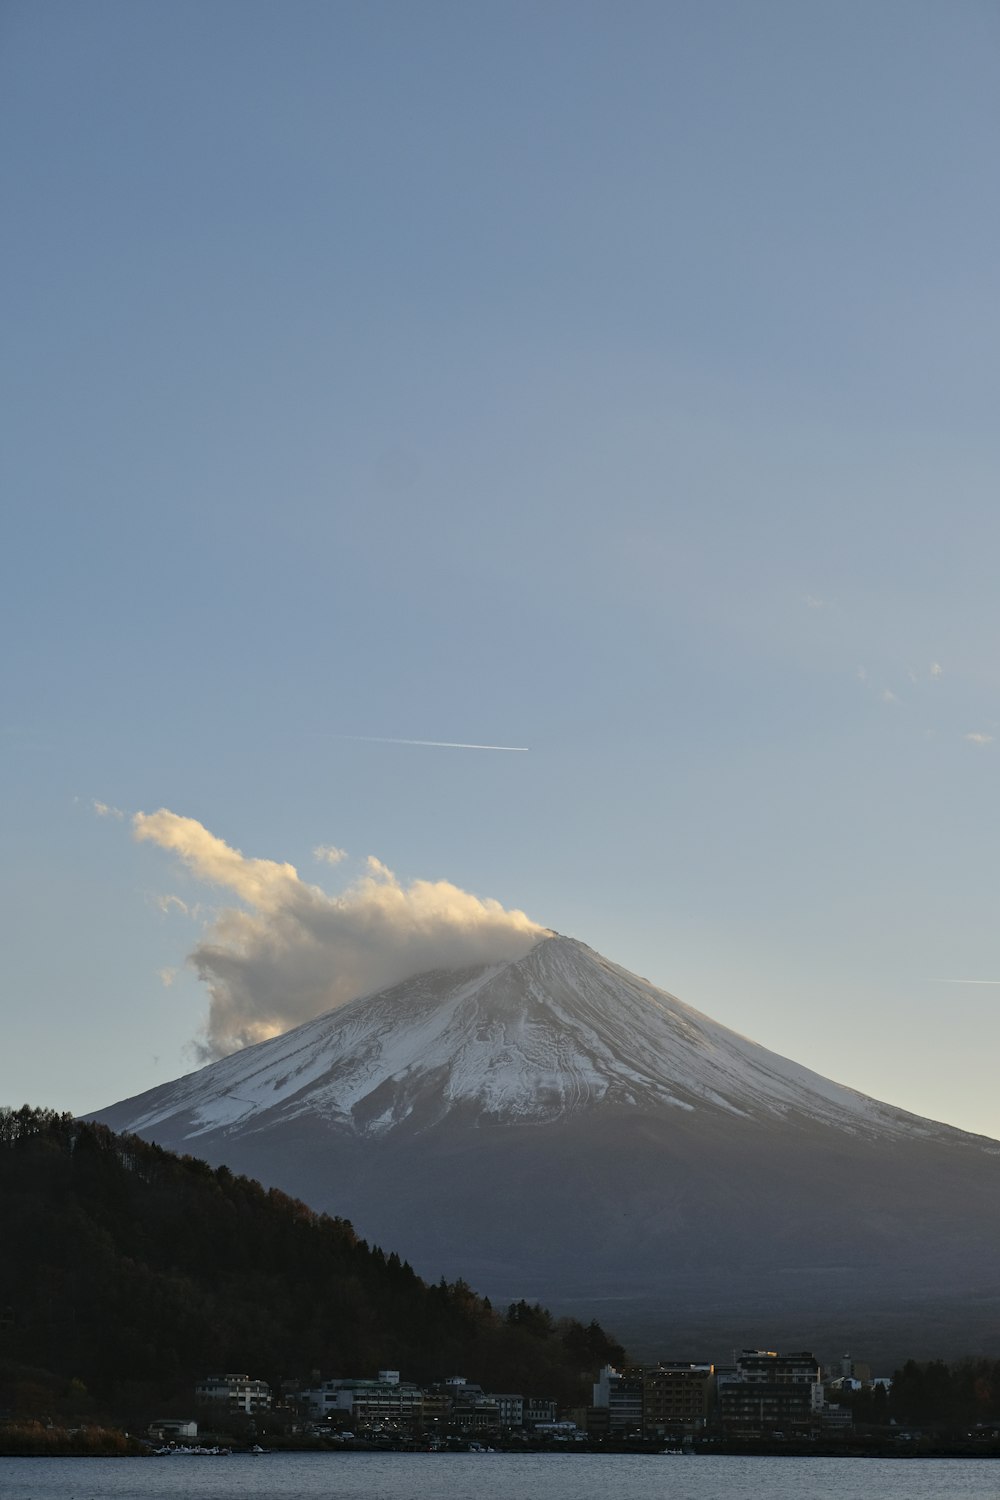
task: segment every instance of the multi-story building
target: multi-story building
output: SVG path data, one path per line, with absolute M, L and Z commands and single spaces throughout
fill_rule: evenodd
M 478 1383 L 470 1382 L 463 1377 L 454 1376 L 443 1382 L 443 1391 L 448 1394 L 450 1405 L 449 1426 L 464 1433 L 496 1433 L 501 1426 L 498 1403 L 495 1398 L 486 1394 Z
M 598 1380 L 593 1387 L 593 1408 L 608 1410 L 607 1429 L 610 1434 L 641 1431 L 643 1423 L 643 1370 L 637 1366 L 620 1371 L 608 1364 L 600 1370 Z
M 523 1395 L 509 1394 L 494 1394 L 491 1399 L 497 1403 L 500 1424 L 501 1428 L 519 1428 L 523 1425 L 525 1401 Z
M 272 1402 L 270 1385 L 265 1381 L 253 1379 L 244 1374 L 209 1375 L 195 1385 L 195 1398 L 198 1403 L 225 1407 L 232 1412 L 240 1411 L 249 1416 L 263 1410 L 270 1409 Z
M 585 1429 L 589 1436 L 601 1440 L 605 1439 L 610 1435 L 609 1422 L 609 1408 L 591 1404 L 586 1408 L 578 1409 L 576 1418 L 578 1425 Z
M 664 1437 L 668 1434 L 692 1433 L 705 1427 L 709 1417 L 714 1389 L 714 1364 L 662 1362 L 655 1366 L 645 1367 L 642 1373 L 642 1390 L 643 1432 L 648 1436 Z
M 555 1401 L 545 1398 L 530 1396 L 525 1399 L 523 1409 L 523 1426 L 533 1428 L 540 1424 L 555 1422 L 557 1407 Z
M 450 1422 L 454 1401 L 449 1393 L 439 1388 L 434 1388 L 423 1392 L 422 1423 L 426 1430 L 444 1430 Z
M 556 1419 L 556 1402 L 514 1394 L 489 1395 L 480 1385 L 456 1375 L 424 1391 L 412 1384 L 400 1381 L 399 1371 L 381 1370 L 377 1379 L 331 1379 L 314 1388 L 297 1391 L 297 1399 L 315 1420 L 335 1419 L 359 1431 L 381 1428 L 437 1432 L 496 1433 L 504 1429 Z
M 417 1386 L 400 1380 L 399 1371 L 382 1369 L 375 1380 L 355 1379 L 335 1379 L 324 1382 L 321 1386 L 299 1393 L 314 1417 L 323 1419 L 343 1413 L 353 1426 L 362 1430 L 384 1426 L 409 1428 L 420 1425 L 423 1413 L 423 1393 Z
M 765 1432 L 780 1431 L 813 1426 L 818 1420 L 823 1408 L 823 1393 L 820 1366 L 809 1352 L 784 1354 L 760 1349 L 744 1350 L 733 1368 L 717 1371 L 717 1395 L 719 1419 L 726 1430 Z
M 451 1426 L 463 1433 L 498 1433 L 501 1426 L 498 1404 L 495 1399 L 486 1395 L 479 1388 L 455 1399 L 452 1407 Z

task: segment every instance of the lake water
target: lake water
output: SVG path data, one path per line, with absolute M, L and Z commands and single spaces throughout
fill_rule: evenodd
M 245 1500 L 414 1500 L 632 1500 L 859 1500 L 996 1500 L 1000 1493 L 1000 1461 L 758 1458 L 719 1456 L 377 1454 L 357 1453 L 139 1459 L 0 1459 L 0 1500 Z

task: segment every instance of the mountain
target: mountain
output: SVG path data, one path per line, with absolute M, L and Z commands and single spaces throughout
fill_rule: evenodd
M 978 1349 L 1000 1333 L 1000 1144 L 903 1112 L 821 1077 L 738 1035 L 576 942 L 553 934 L 515 962 L 422 974 L 94 1115 L 104 1123 L 260 1178 L 355 1223 L 362 1234 L 404 1254 L 425 1276 L 463 1277 L 495 1300 L 540 1300 L 561 1311 L 609 1322 L 637 1354 L 719 1357 L 737 1343 L 851 1348 L 858 1357 L 962 1353 Z

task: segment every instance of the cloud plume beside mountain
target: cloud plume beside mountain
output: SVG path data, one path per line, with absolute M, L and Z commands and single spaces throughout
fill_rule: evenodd
M 496 900 L 480 898 L 446 881 L 415 880 L 405 885 L 377 859 L 369 858 L 364 874 L 336 896 L 301 879 L 294 865 L 244 856 L 195 820 L 163 809 L 152 814 L 137 813 L 132 820 L 134 836 L 172 852 L 199 881 L 226 889 L 243 904 L 218 910 L 189 957 L 210 992 L 210 1006 L 200 1050 L 206 1060 L 278 1034 L 366 992 L 384 988 L 422 970 L 511 960 L 525 955 L 546 931 L 519 910 L 507 910 Z

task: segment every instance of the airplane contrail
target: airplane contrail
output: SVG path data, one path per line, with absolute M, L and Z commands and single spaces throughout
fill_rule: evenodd
M 458 742 L 431 741 L 420 739 L 398 738 L 338 734 L 331 737 L 347 740 L 374 743 L 409 745 L 446 748 L 456 748 L 491 751 L 502 751 L 527 754 L 529 747 Z
M 946 978 L 932 981 L 933 982 L 949 984 L 962 984 L 977 985 L 996 986 L 1000 985 L 1000 979 L 966 979 Z

